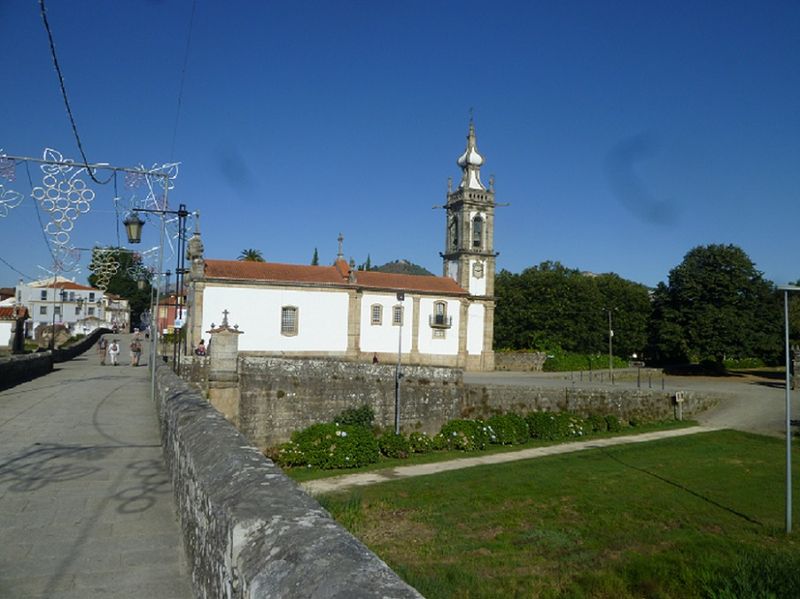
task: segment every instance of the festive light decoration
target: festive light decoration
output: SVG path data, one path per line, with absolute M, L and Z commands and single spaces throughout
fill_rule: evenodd
M 54 261 L 53 266 L 53 270 L 57 272 L 64 273 L 75 271 L 79 271 L 79 265 L 81 257 L 81 253 L 78 249 L 66 246 L 57 246 L 53 251 L 53 257 Z
M 96 275 L 95 286 L 105 292 L 112 277 L 118 272 L 120 265 L 116 255 L 119 250 L 111 248 L 94 248 L 92 252 L 92 258 L 89 269 Z
M 0 151 L 0 177 L 12 182 L 16 181 L 16 162 L 8 157 Z
M 77 167 L 55 150 L 48 148 L 44 150 L 44 160 L 56 162 L 60 164 L 42 164 L 40 167 L 43 173 L 42 186 L 33 187 L 31 195 L 40 205 L 43 210 L 51 214 L 51 219 L 45 226 L 45 232 L 55 245 L 64 246 L 70 241 L 70 234 L 79 215 L 89 212 L 96 194 L 81 177 L 87 170 L 86 167 Z
M 0 183 L 0 218 L 8 216 L 10 210 L 20 205 L 24 198 L 22 194 L 12 189 L 7 189 Z

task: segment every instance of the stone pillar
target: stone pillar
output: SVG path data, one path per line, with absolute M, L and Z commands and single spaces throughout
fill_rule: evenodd
M 224 309 L 222 324 L 207 331 L 211 338 L 208 349 L 209 359 L 208 394 L 209 402 L 229 420 L 235 426 L 239 427 L 239 413 L 240 397 L 238 367 L 238 337 L 244 332 L 238 330 L 238 324 L 231 328 L 228 323 L 228 311 Z

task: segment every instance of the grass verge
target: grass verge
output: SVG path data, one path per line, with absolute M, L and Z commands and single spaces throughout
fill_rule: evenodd
M 679 421 L 670 420 L 661 422 L 653 422 L 623 429 L 617 432 L 611 432 L 593 433 L 589 436 L 571 438 L 566 440 L 550 441 L 544 441 L 533 439 L 524 444 L 512 445 L 491 445 L 485 451 L 467 452 L 455 450 L 443 451 L 435 451 L 423 454 L 413 454 L 406 458 L 387 458 L 382 455 L 378 462 L 357 468 L 328 470 L 298 467 L 292 468 L 283 468 L 287 475 L 298 482 L 306 481 L 390 468 L 447 461 L 467 457 L 512 452 L 529 448 L 549 446 L 564 443 L 592 439 L 612 437 L 695 426 L 698 422 L 689 420 Z
M 323 505 L 428 599 L 451 597 L 467 598 L 550 597 L 653 597 L 667 598 L 800 597 L 800 554 L 796 538 L 784 534 L 784 446 L 782 440 L 732 431 L 721 431 L 634 445 L 614 447 L 399 480 L 321 498 Z

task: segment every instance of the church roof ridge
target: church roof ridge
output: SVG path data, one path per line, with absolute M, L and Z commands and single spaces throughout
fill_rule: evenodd
M 207 278 L 220 279 L 264 281 L 292 283 L 311 283 L 371 289 L 385 289 L 403 291 L 416 291 L 441 293 L 451 295 L 467 295 L 467 292 L 449 277 L 387 273 L 375 271 L 357 271 L 357 279 L 355 283 L 347 283 L 348 268 L 345 262 L 344 274 L 337 265 L 321 266 L 230 260 L 205 259 L 205 274 Z

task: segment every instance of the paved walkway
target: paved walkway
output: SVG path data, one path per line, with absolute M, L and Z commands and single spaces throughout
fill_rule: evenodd
M 655 440 L 682 436 L 718 430 L 714 427 L 695 426 L 685 428 L 623 436 L 566 443 L 543 447 L 525 449 L 517 451 L 464 458 L 434 463 L 400 467 L 309 481 L 301 484 L 306 491 L 315 495 L 404 478 L 432 474 L 482 465 L 504 463 L 617 445 L 647 442 Z
M 150 400 L 149 368 L 128 366 L 128 337 L 121 334 L 121 366 L 101 366 L 93 350 L 69 362 L 56 365 L 54 373 L 0 392 L 0 598 L 127 598 L 132 597 L 191 598 L 190 578 L 174 509 L 172 488 L 164 467 L 154 406 Z

